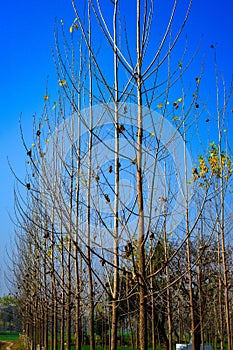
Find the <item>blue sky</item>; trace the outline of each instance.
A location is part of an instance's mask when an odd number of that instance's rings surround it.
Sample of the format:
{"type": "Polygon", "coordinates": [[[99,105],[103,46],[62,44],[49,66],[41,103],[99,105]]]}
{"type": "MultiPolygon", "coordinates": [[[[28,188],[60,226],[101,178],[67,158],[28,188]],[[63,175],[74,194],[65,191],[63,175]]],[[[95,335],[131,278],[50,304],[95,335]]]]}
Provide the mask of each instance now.
{"type": "MultiPolygon", "coordinates": [[[[50,85],[56,92],[57,84],[55,70],[52,58],[51,49],[53,45],[53,34],[55,17],[58,22],[62,19],[68,29],[73,20],[74,16],[70,0],[27,0],[19,1],[13,0],[9,2],[5,1],[1,4],[0,21],[0,45],[1,49],[0,60],[0,119],[1,123],[0,134],[0,160],[1,164],[0,183],[0,294],[6,290],[2,276],[6,267],[4,263],[7,248],[11,253],[10,242],[14,235],[14,227],[7,213],[13,214],[13,192],[15,180],[10,171],[7,161],[7,156],[19,177],[24,178],[25,151],[21,143],[19,128],[19,117],[22,113],[22,122],[25,135],[28,142],[31,140],[32,118],[34,114],[40,115],[43,107],[43,97],[45,92],[47,77],[50,85]]],[[[233,5],[231,0],[218,1],[214,0],[194,0],[193,8],[185,32],[187,32],[190,47],[194,50],[202,35],[204,36],[201,50],[198,59],[199,66],[203,53],[207,54],[205,74],[209,83],[204,87],[212,93],[214,80],[212,65],[213,52],[211,52],[210,45],[217,43],[218,61],[220,69],[228,82],[233,72],[233,23],[232,19],[233,5]]],[[[129,11],[130,5],[135,0],[128,0],[129,11]]],[[[181,0],[185,4],[186,0],[181,0]]]]}

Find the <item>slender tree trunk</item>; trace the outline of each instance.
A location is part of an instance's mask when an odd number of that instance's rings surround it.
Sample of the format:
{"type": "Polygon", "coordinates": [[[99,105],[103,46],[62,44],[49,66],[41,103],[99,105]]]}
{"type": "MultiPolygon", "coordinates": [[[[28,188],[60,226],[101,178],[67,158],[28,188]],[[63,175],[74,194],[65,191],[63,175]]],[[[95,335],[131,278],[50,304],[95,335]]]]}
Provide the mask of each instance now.
{"type": "MultiPolygon", "coordinates": [[[[92,91],[93,89],[92,85],[93,83],[92,78],[93,80],[92,71],[92,57],[89,51],[89,60],[88,62],[89,66],[88,70],[89,74],[89,105],[90,109],[89,118],[89,132],[88,155],[88,167],[87,184],[86,215],[86,224],[87,246],[87,261],[88,275],[89,297],[89,316],[90,346],[90,350],[95,350],[94,324],[94,297],[92,268],[90,244],[91,244],[91,212],[90,214],[91,206],[91,187],[92,165],[92,156],[93,136],[92,132],[93,122],[93,113],[92,109],[93,105],[93,95],[92,91]]],[[[92,36],[91,23],[90,6],[90,2],[88,2],[88,39],[89,47],[91,47],[92,36]]]]}
{"type": "MultiPolygon", "coordinates": [[[[156,334],[155,330],[156,326],[155,313],[155,300],[153,290],[154,290],[153,285],[153,278],[154,277],[150,278],[150,288],[152,292],[151,299],[151,332],[152,340],[151,338],[152,344],[152,350],[156,350],[156,334]]],[[[153,272],[153,260],[151,257],[150,262],[150,274],[154,273],[153,272]]],[[[151,240],[151,252],[152,250],[152,238],[151,240]]]]}
{"type": "Polygon", "coordinates": [[[69,350],[70,350],[71,346],[71,239],[69,235],[67,245],[67,278],[66,297],[66,349],[69,350]]]}
{"type": "MultiPolygon", "coordinates": [[[[75,281],[76,285],[75,294],[76,298],[75,299],[75,336],[76,346],[76,350],[80,350],[81,348],[81,326],[80,317],[81,319],[80,310],[80,296],[81,292],[80,287],[79,265],[78,256],[78,252],[76,247],[75,249],[75,281]]],[[[77,245],[77,240],[76,243],[77,245]]]]}
{"type": "MultiPolygon", "coordinates": [[[[81,139],[80,135],[81,123],[81,119],[78,117],[77,149],[76,147],[77,161],[77,166],[76,187],[75,185],[76,192],[76,196],[75,201],[76,205],[75,210],[76,211],[75,230],[76,234],[75,234],[74,258],[75,280],[75,336],[76,350],[81,350],[82,339],[81,330],[81,321],[80,306],[81,294],[80,277],[82,269],[80,268],[81,262],[81,257],[78,250],[79,244],[79,215],[80,215],[79,211],[81,208],[79,196],[80,196],[80,181],[79,177],[81,169],[81,161],[80,157],[81,149],[81,139]]],[[[80,44],[80,74],[78,80],[78,91],[82,90],[81,89],[81,84],[82,62],[82,48],[80,44]]],[[[81,96],[79,92],[77,105],[79,112],[81,109],[81,96]]],[[[73,106],[75,106],[75,96],[73,99],[73,106]]],[[[75,110],[73,110],[73,114],[75,114],[75,110]]]]}
{"type": "MultiPolygon", "coordinates": [[[[62,290],[61,302],[62,308],[61,306],[60,321],[60,350],[64,350],[64,335],[65,331],[64,327],[65,319],[65,311],[64,307],[65,303],[64,290],[62,290]]],[[[64,285],[64,280],[63,282],[63,287],[64,285]]]]}
{"type": "Polygon", "coordinates": [[[190,231],[189,210],[189,192],[188,188],[187,167],[186,146],[186,127],[184,122],[184,153],[185,175],[185,214],[186,236],[186,243],[187,265],[188,276],[189,286],[189,300],[190,310],[191,328],[192,346],[192,350],[199,350],[199,347],[196,341],[196,330],[195,325],[196,327],[195,316],[195,309],[194,302],[193,287],[192,266],[190,240],[190,231]]]}
{"type": "MultiPolygon", "coordinates": [[[[195,329],[195,319],[194,308],[193,291],[192,284],[193,286],[192,275],[192,268],[191,257],[190,244],[190,240],[188,236],[187,238],[186,244],[187,254],[187,267],[188,271],[189,289],[189,298],[190,310],[191,326],[192,346],[192,350],[197,350],[196,347],[196,339],[195,334],[196,336],[195,329]]],[[[189,229],[187,224],[187,235],[189,235],[189,229]]],[[[188,218],[186,215],[186,220],[188,220],[188,218]]]]}
{"type": "MultiPolygon", "coordinates": [[[[165,203],[164,214],[164,258],[166,266],[165,268],[166,278],[166,294],[167,316],[168,336],[168,350],[172,350],[172,323],[171,304],[171,300],[170,281],[170,274],[168,257],[167,236],[167,203],[165,203]]],[[[165,178],[167,178],[167,173],[166,164],[165,162],[164,175],[165,173],[165,178]]],[[[167,191],[165,186],[164,197],[165,198],[167,198],[167,191]]]]}
{"type": "Polygon", "coordinates": [[[57,316],[58,318],[57,313],[58,313],[57,308],[57,296],[56,289],[55,287],[55,292],[53,306],[53,329],[54,327],[53,335],[54,333],[53,340],[53,349],[56,350],[57,350],[57,346],[58,344],[57,339],[58,331],[57,316]]]}
{"type": "Polygon", "coordinates": [[[172,350],[172,323],[171,304],[171,293],[169,283],[170,285],[170,274],[168,262],[167,247],[167,240],[166,229],[165,227],[164,239],[165,237],[164,244],[165,251],[166,275],[166,280],[167,286],[166,290],[167,302],[167,315],[168,333],[168,350],[172,350]]]}
{"type": "MultiPolygon", "coordinates": [[[[44,252],[43,261],[43,274],[44,286],[43,284],[44,292],[44,297],[43,295],[44,301],[44,307],[43,326],[43,344],[44,350],[47,350],[48,348],[48,298],[47,294],[48,292],[47,287],[48,289],[47,282],[47,259],[46,255],[47,249],[47,238],[44,237],[43,248],[44,252]]],[[[45,221],[45,236],[47,237],[49,234],[47,230],[47,218],[45,221]]]]}
{"type": "Polygon", "coordinates": [[[61,214],[61,219],[60,230],[61,234],[60,235],[60,241],[61,249],[60,253],[61,261],[60,260],[61,268],[61,302],[62,308],[61,306],[60,321],[60,350],[64,350],[64,341],[65,325],[64,327],[65,321],[65,276],[64,256],[64,243],[63,234],[62,223],[63,219],[61,214]]]}
{"type": "Polygon", "coordinates": [[[224,168],[222,161],[222,145],[223,139],[222,134],[222,130],[224,123],[224,117],[226,112],[227,100],[225,86],[224,87],[224,103],[223,108],[220,107],[219,102],[220,98],[219,85],[219,81],[217,65],[216,56],[215,57],[216,83],[216,101],[218,117],[218,159],[220,166],[220,174],[217,186],[219,185],[220,189],[219,204],[219,211],[220,215],[219,220],[219,224],[221,239],[221,254],[222,258],[223,278],[224,297],[225,307],[225,320],[227,335],[228,350],[232,349],[231,333],[230,316],[229,297],[228,274],[227,261],[226,257],[225,244],[225,194],[227,183],[227,179],[225,179],[224,168]]]}
{"type": "Polygon", "coordinates": [[[140,91],[141,87],[140,75],[139,73],[138,84],[139,91],[138,96],[138,140],[137,163],[137,182],[138,204],[139,223],[138,228],[139,232],[138,243],[138,262],[139,284],[139,334],[140,350],[147,350],[147,313],[146,302],[145,267],[145,251],[144,218],[143,198],[142,179],[143,178],[142,171],[142,135],[143,131],[142,124],[142,104],[140,91]]]}
{"type": "MultiPolygon", "coordinates": [[[[226,324],[227,338],[228,350],[231,350],[232,346],[231,336],[230,315],[229,295],[228,274],[225,243],[225,209],[224,188],[223,171],[221,168],[220,188],[221,186],[220,199],[220,223],[219,223],[221,238],[221,248],[222,256],[223,278],[224,291],[225,311],[225,320],[226,324]]],[[[219,158],[221,161],[221,151],[219,151],[219,158]]]]}
{"type": "Polygon", "coordinates": [[[142,85],[141,68],[142,64],[141,45],[141,1],[137,0],[137,93],[138,115],[138,121],[137,154],[137,188],[138,218],[138,266],[139,294],[139,338],[140,350],[147,350],[147,318],[146,295],[146,288],[145,279],[146,275],[145,266],[145,253],[144,210],[143,188],[142,159],[143,118],[142,111],[142,85]]]}
{"type": "MultiPolygon", "coordinates": [[[[47,350],[48,348],[48,313],[47,296],[45,296],[44,307],[44,314],[43,321],[44,319],[43,326],[43,344],[44,350],[47,350]]],[[[45,291],[47,292],[46,288],[45,291]]]]}
{"type": "Polygon", "coordinates": [[[114,193],[115,191],[114,206],[114,272],[113,287],[112,310],[112,314],[111,337],[111,350],[117,350],[117,340],[118,318],[118,307],[119,303],[118,299],[119,293],[119,249],[118,245],[119,245],[118,229],[119,223],[118,211],[119,203],[119,132],[118,101],[118,59],[116,46],[117,44],[117,16],[118,10],[117,6],[118,4],[118,0],[116,0],[114,10],[114,70],[115,104],[115,186],[114,193]]]}
{"type": "Polygon", "coordinates": [[[42,331],[43,337],[42,342],[44,350],[47,350],[48,348],[48,314],[47,305],[47,301],[45,298],[43,302],[44,304],[44,308],[43,319],[42,326],[43,330],[42,331]]]}
{"type": "MultiPolygon", "coordinates": [[[[134,334],[132,323],[132,321],[130,311],[130,300],[131,299],[127,298],[127,315],[130,332],[130,336],[131,348],[133,350],[135,349],[134,334]]],[[[126,296],[130,295],[129,294],[129,281],[130,275],[126,273],[126,296]]]]}
{"type": "Polygon", "coordinates": [[[219,305],[218,310],[219,314],[217,319],[219,320],[218,324],[219,324],[218,330],[220,341],[220,349],[223,350],[224,348],[224,340],[223,321],[223,313],[222,296],[223,292],[222,283],[221,261],[221,256],[220,237],[220,233],[218,233],[218,238],[217,236],[218,242],[218,299],[219,305]]]}
{"type": "Polygon", "coordinates": [[[138,262],[139,284],[139,334],[140,350],[147,350],[147,333],[146,302],[145,267],[145,249],[144,220],[143,196],[142,181],[143,177],[142,172],[142,135],[143,131],[142,124],[142,104],[140,90],[141,86],[140,78],[139,74],[138,83],[139,92],[138,95],[138,140],[137,163],[137,185],[138,201],[139,223],[138,228],[139,232],[138,243],[138,262]]]}
{"type": "MultiPolygon", "coordinates": [[[[52,320],[51,325],[51,331],[50,338],[51,349],[56,350],[57,348],[57,302],[56,300],[57,296],[57,292],[55,272],[54,251],[55,238],[55,234],[54,231],[52,228],[51,243],[51,248],[50,246],[51,252],[51,294],[52,298],[51,302],[52,304],[51,317],[52,320]]],[[[53,210],[52,219],[53,224],[54,222],[54,212],[53,210]]]]}
{"type": "Polygon", "coordinates": [[[225,318],[226,324],[227,336],[228,350],[231,350],[231,336],[230,317],[229,296],[228,276],[228,272],[226,259],[225,242],[224,218],[224,202],[223,204],[224,199],[222,197],[221,199],[221,208],[222,206],[221,215],[221,240],[222,246],[221,244],[222,256],[223,272],[224,290],[225,310],[225,318]]]}
{"type": "Polygon", "coordinates": [[[200,247],[200,241],[199,239],[198,254],[199,252],[198,263],[198,281],[199,299],[199,318],[200,328],[201,346],[202,346],[201,350],[204,350],[204,337],[203,320],[203,313],[202,296],[202,262],[200,254],[199,245],[200,247]]]}

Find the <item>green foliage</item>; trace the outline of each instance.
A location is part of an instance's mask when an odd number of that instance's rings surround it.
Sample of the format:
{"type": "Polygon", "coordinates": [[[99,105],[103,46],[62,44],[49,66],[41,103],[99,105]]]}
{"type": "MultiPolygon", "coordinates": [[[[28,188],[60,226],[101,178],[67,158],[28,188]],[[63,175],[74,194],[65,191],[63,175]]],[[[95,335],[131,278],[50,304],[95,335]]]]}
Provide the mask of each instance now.
{"type": "Polygon", "coordinates": [[[11,296],[13,295],[7,294],[9,295],[4,295],[4,296],[0,298],[0,306],[10,306],[10,305],[12,306],[16,304],[16,300],[15,297],[11,296]]]}

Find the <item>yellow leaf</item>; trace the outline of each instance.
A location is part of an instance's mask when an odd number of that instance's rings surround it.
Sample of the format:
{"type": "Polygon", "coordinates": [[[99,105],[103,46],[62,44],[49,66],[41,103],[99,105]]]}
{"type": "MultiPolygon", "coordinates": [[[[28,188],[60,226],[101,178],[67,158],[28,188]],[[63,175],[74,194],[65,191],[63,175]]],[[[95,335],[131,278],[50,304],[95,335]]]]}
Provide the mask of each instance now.
{"type": "Polygon", "coordinates": [[[182,102],[182,98],[178,98],[177,101],[178,102],[182,102]]]}
{"type": "Polygon", "coordinates": [[[170,231],[169,236],[171,236],[172,238],[173,234],[172,231],[171,233],[170,231]]]}
{"type": "Polygon", "coordinates": [[[48,95],[44,95],[44,100],[48,100],[49,98],[49,96],[48,95]]]}
{"type": "Polygon", "coordinates": [[[163,104],[161,103],[157,105],[157,108],[161,109],[162,107],[163,109],[163,104]]]}
{"type": "Polygon", "coordinates": [[[62,86],[66,85],[66,80],[64,80],[60,79],[59,81],[59,85],[62,86]]]}
{"type": "Polygon", "coordinates": [[[71,25],[70,28],[70,33],[74,32],[73,31],[73,25],[71,25]]]}
{"type": "Polygon", "coordinates": [[[179,120],[179,117],[176,116],[171,119],[173,120],[177,120],[175,121],[179,120]]]}
{"type": "Polygon", "coordinates": [[[154,131],[153,133],[152,131],[149,136],[150,136],[150,138],[154,137],[155,135],[154,131]]]}
{"type": "Polygon", "coordinates": [[[198,84],[200,83],[200,78],[196,77],[198,78],[195,79],[198,84]]]}
{"type": "Polygon", "coordinates": [[[35,145],[36,144],[32,143],[32,147],[35,147],[35,145]]]}
{"type": "Polygon", "coordinates": [[[49,141],[49,139],[45,139],[45,142],[48,143],[49,141]]]}

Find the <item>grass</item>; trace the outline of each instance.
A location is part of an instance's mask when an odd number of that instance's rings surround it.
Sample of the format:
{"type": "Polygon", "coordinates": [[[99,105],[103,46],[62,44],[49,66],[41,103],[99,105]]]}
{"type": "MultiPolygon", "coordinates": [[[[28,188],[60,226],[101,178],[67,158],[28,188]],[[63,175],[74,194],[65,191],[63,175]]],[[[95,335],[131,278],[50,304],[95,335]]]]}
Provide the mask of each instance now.
{"type": "Polygon", "coordinates": [[[18,332],[4,331],[0,331],[0,341],[14,341],[18,339],[19,338],[19,334],[18,332]]]}

